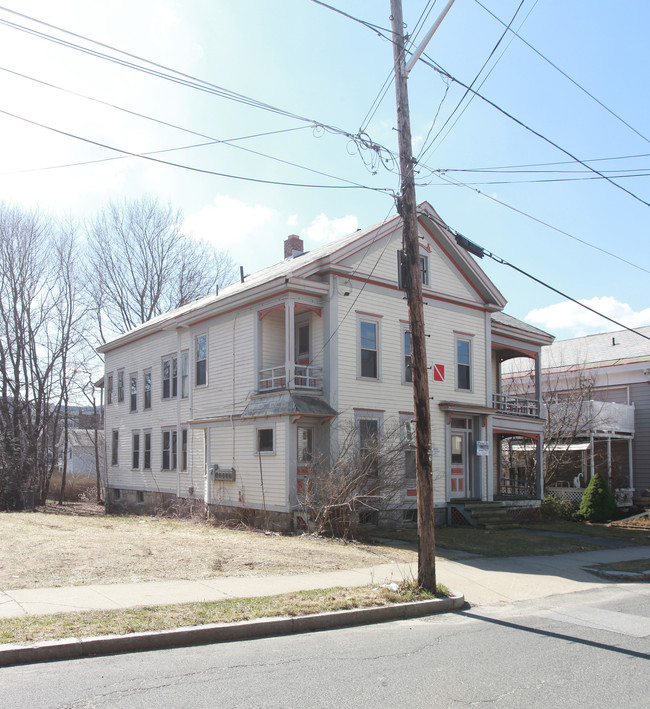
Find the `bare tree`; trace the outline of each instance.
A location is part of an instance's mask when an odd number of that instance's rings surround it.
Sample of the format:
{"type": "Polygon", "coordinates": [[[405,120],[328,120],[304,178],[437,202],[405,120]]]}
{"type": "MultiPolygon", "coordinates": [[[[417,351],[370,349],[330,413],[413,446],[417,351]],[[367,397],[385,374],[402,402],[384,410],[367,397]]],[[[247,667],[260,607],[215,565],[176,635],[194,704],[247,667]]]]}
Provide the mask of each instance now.
{"type": "Polygon", "coordinates": [[[111,335],[124,332],[161,314],[208,293],[218,285],[224,285],[233,280],[234,267],[227,253],[217,252],[211,245],[191,239],[182,229],[182,215],[169,205],[163,206],[151,197],[136,200],[111,203],[91,225],[88,238],[89,251],[87,283],[91,291],[102,343],[111,335]]]}
{"type": "Polygon", "coordinates": [[[329,534],[346,538],[355,536],[360,518],[378,519],[380,514],[389,512],[401,503],[401,494],[406,484],[406,451],[412,451],[412,443],[405,438],[403,425],[387,422],[382,431],[378,431],[376,436],[364,436],[361,422],[340,425],[338,449],[331,458],[326,454],[316,454],[310,466],[310,472],[302,482],[302,489],[298,490],[299,508],[313,531],[320,534],[329,534]]]}
{"type": "Polygon", "coordinates": [[[77,285],[75,274],[75,239],[73,230],[57,228],[40,215],[0,204],[0,376],[2,380],[0,398],[0,438],[3,444],[0,459],[0,507],[11,510],[20,507],[26,493],[40,503],[44,502],[55,463],[55,446],[61,410],[67,391],[67,365],[73,345],[78,313],[75,300],[77,285]]]}

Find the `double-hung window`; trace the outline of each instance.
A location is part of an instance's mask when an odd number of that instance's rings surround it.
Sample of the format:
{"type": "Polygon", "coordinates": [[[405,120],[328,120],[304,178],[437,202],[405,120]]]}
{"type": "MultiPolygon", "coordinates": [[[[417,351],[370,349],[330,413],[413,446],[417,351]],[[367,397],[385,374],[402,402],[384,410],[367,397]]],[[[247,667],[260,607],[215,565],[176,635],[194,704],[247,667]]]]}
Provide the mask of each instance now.
{"type": "Polygon", "coordinates": [[[118,371],[117,376],[117,397],[118,403],[123,402],[124,398],[124,371],[118,371]]]}
{"type": "Polygon", "coordinates": [[[412,348],[410,332],[407,330],[403,330],[403,383],[412,383],[413,379],[412,372],[412,348]]]}
{"type": "Polygon", "coordinates": [[[456,389],[461,390],[471,390],[472,386],[471,376],[472,362],[472,340],[468,337],[456,336],[456,389]]]}
{"type": "Polygon", "coordinates": [[[107,375],[107,383],[106,400],[107,404],[113,404],[113,374],[111,373],[107,375]]]}
{"type": "Polygon", "coordinates": [[[143,470],[151,470],[151,432],[144,432],[144,440],[143,463],[143,470]]]}
{"type": "Polygon", "coordinates": [[[184,427],[181,431],[181,460],[180,471],[187,471],[188,465],[188,429],[184,427]]]}
{"type": "Polygon", "coordinates": [[[189,398],[189,352],[186,351],[181,353],[181,398],[189,398]]]}
{"type": "Polygon", "coordinates": [[[140,433],[132,433],[132,468],[135,470],[139,469],[140,465],[140,433]]]}
{"type": "Polygon", "coordinates": [[[201,386],[207,384],[207,334],[202,334],[195,337],[195,386],[201,386]]]}
{"type": "Polygon", "coordinates": [[[137,374],[130,374],[130,411],[133,412],[137,411],[137,374]]]}
{"type": "Polygon", "coordinates": [[[143,373],[144,387],[144,410],[151,409],[152,403],[152,385],[151,370],[148,370],[143,373]]]}
{"type": "Polygon", "coordinates": [[[162,435],[162,470],[176,470],[177,466],[177,430],[163,430],[162,435]]]}
{"type": "Polygon", "coordinates": [[[379,379],[379,320],[359,319],[359,373],[361,378],[374,379],[379,379]]]}
{"type": "Polygon", "coordinates": [[[178,366],[177,357],[170,356],[163,359],[162,366],[162,398],[165,399],[173,398],[177,396],[177,388],[178,366]]]}
{"type": "Polygon", "coordinates": [[[118,465],[119,439],[119,430],[112,430],[111,449],[111,465],[118,465]]]}

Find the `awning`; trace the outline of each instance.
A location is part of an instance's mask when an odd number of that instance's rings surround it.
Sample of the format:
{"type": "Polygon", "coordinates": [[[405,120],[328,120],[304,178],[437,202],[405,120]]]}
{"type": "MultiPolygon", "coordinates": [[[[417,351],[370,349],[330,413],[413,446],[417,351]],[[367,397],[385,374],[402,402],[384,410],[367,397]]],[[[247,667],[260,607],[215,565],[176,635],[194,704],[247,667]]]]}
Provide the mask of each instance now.
{"type": "Polygon", "coordinates": [[[565,451],[583,451],[589,449],[591,444],[590,442],[573,442],[575,443],[565,444],[561,443],[553,444],[547,446],[547,450],[554,451],[552,450],[565,451]]]}

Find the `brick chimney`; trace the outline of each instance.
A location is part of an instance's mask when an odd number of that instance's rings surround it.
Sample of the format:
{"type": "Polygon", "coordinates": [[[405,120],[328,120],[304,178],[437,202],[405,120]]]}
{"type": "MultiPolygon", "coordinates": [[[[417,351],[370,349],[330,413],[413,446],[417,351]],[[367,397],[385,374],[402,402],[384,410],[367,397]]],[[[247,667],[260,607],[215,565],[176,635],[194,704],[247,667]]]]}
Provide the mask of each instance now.
{"type": "Polygon", "coordinates": [[[294,234],[289,236],[284,243],[284,258],[288,259],[301,254],[304,252],[304,245],[302,239],[298,236],[294,234]]]}

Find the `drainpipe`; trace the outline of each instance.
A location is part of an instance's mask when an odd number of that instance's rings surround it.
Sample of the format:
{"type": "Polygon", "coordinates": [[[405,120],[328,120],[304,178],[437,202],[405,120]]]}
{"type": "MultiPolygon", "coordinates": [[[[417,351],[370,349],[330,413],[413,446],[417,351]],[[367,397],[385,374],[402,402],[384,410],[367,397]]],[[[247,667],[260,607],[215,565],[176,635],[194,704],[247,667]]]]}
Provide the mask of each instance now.
{"type": "Polygon", "coordinates": [[[595,464],[594,441],[594,436],[592,432],[590,435],[590,475],[589,480],[593,479],[595,472],[595,464]]]}

